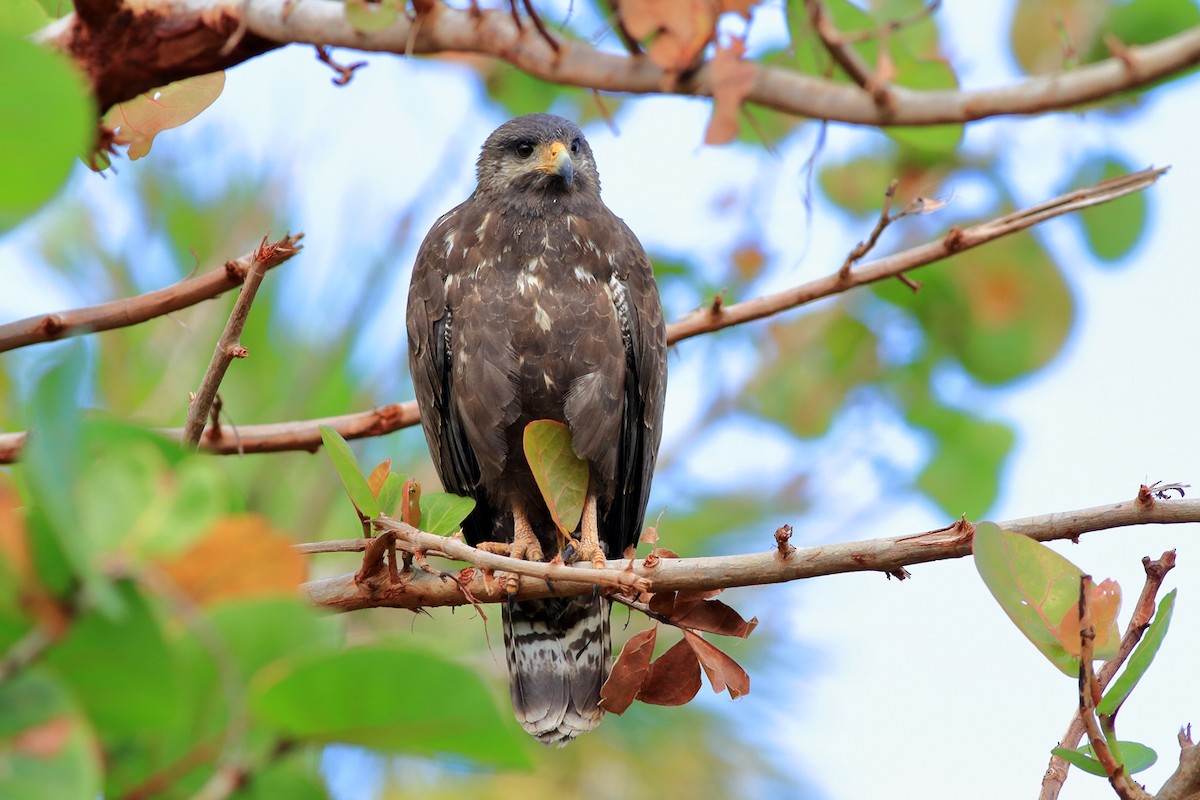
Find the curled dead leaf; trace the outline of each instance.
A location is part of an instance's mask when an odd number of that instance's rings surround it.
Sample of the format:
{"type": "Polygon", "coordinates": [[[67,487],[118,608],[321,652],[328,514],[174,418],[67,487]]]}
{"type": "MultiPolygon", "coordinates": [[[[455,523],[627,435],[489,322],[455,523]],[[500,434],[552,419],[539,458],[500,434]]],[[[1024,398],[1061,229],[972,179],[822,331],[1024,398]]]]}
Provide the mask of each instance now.
{"type": "Polygon", "coordinates": [[[695,653],[716,694],[728,690],[731,697],[735,699],[749,693],[749,676],[735,660],[700,635],[684,629],[685,640],[695,653]]]}
{"type": "Polygon", "coordinates": [[[636,697],[639,701],[655,705],[676,706],[685,704],[693,699],[701,686],[699,661],[693,650],[685,640],[681,639],[650,665],[648,672],[636,697]]]}
{"type": "Polygon", "coordinates": [[[718,46],[710,65],[712,78],[713,112],[704,140],[705,144],[716,145],[728,143],[736,137],[738,129],[738,118],[743,100],[752,88],[755,76],[755,67],[742,58],[745,52],[745,41],[732,36],[727,47],[718,46]]]}
{"type": "Polygon", "coordinates": [[[654,626],[631,637],[626,643],[612,668],[609,677],[601,689],[600,707],[610,713],[620,715],[632,704],[647,677],[658,626],[654,626]]]}

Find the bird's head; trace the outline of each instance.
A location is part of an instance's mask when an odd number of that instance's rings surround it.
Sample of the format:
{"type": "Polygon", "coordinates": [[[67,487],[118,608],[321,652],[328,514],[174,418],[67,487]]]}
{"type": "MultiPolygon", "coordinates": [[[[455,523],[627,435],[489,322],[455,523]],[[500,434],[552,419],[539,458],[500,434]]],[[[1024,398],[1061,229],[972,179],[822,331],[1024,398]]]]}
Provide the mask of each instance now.
{"type": "Polygon", "coordinates": [[[489,136],[483,147],[477,163],[477,193],[525,201],[559,198],[574,195],[599,195],[599,180],[592,152],[579,126],[564,118],[544,112],[518,117],[502,125],[489,136]]]}

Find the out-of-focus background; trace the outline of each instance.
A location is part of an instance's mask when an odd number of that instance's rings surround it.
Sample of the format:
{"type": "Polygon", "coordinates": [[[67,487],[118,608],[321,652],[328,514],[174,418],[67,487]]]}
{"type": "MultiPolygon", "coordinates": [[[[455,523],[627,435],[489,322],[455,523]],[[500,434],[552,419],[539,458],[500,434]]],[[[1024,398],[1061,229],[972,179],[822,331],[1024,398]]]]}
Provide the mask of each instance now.
{"type": "MultiPolygon", "coordinates": [[[[890,226],[871,255],[886,253],[1125,170],[1171,164],[1172,170],[1145,194],[1047,224],[915,272],[920,294],[894,281],[678,344],[671,353],[666,431],[648,519],[659,518],[660,543],[686,556],[766,550],[779,523],[792,523],[799,546],[920,532],[966,516],[999,520],[1131,499],[1142,482],[1200,480],[1194,409],[1200,280],[1194,248],[1200,85],[1192,75],[1104,108],[896,132],[802,121],[752,107],[734,144],[704,147],[709,100],[608,96],[550,86],[490,61],[372,56],[343,89],[307,47],[291,46],[232,69],[220,99],[193,122],[159,136],[149,156],[97,175],[79,165],[55,201],[0,239],[0,322],[150,291],[250,250],[266,232],[304,231],[304,252],[267,276],[243,339],[253,357],[234,364],[220,390],[233,425],[328,416],[412,398],[405,357],[404,306],[413,255],[432,222],[472,191],[477,149],[493,127],[515,114],[547,109],[582,122],[599,164],[606,203],[632,227],[653,257],[669,319],[723,296],[728,304],[830,273],[872,228],[889,179],[899,178],[899,202],[923,194],[947,205],[890,226]]],[[[725,593],[726,601],[762,622],[751,639],[726,645],[751,673],[752,693],[734,703],[707,690],[686,708],[636,707],[565,750],[530,749],[535,768],[518,773],[335,746],[319,764],[336,799],[478,796],[915,798],[1031,796],[1077,702],[1075,682],[1050,667],[1007,621],[967,559],[917,566],[903,583],[870,572],[725,593]]],[[[914,59],[947,59],[927,85],[993,86],[1062,67],[1067,44],[1085,61],[1120,14],[1197,22],[1195,3],[948,2],[905,35],[914,59]]],[[[1138,779],[1156,788],[1174,768],[1178,726],[1199,718],[1196,525],[1104,531],[1056,548],[1093,575],[1120,580],[1130,607],[1142,581],[1141,557],[1176,548],[1180,563],[1165,585],[1180,587],[1175,629],[1120,719],[1121,732],[1157,748],[1160,762],[1138,779]]],[[[87,339],[88,405],[150,426],[178,426],[232,302],[228,297],[153,322],[87,339]]],[[[358,524],[326,459],[304,452],[222,458],[218,465],[272,525],[301,541],[352,537],[358,524]]],[[[439,653],[482,673],[506,716],[506,681],[498,627],[467,608],[418,614],[381,610],[352,615],[351,639],[386,636],[439,653]]],[[[723,21],[728,33],[748,32],[749,54],[823,66],[825,55],[811,35],[788,45],[788,19],[801,5],[770,0],[754,8],[752,22],[723,21]]],[[[0,429],[20,430],[31,377],[58,345],[41,345],[0,356],[0,429]]],[[[395,469],[436,485],[420,431],[410,429],[355,445],[364,465],[391,458],[395,469]]],[[[605,23],[593,3],[538,3],[545,18],[593,34],[605,23]]],[[[1104,780],[1072,773],[1063,798],[1105,797],[1104,780]]],[[[352,571],[354,556],[314,556],[318,574],[352,571]]],[[[619,642],[643,623],[614,611],[619,642]]]]}

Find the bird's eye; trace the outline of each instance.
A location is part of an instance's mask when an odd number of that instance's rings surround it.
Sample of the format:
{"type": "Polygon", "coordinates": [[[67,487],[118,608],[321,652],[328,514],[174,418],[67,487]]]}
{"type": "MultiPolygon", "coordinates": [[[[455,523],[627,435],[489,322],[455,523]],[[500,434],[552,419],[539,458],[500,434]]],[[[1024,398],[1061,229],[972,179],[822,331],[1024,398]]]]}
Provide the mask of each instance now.
{"type": "Polygon", "coordinates": [[[515,151],[518,156],[523,159],[528,158],[533,155],[534,149],[532,144],[528,142],[520,142],[515,146],[515,151]]]}
{"type": "Polygon", "coordinates": [[[570,150],[573,155],[579,153],[581,143],[579,138],[577,137],[572,140],[570,146],[570,150]]]}

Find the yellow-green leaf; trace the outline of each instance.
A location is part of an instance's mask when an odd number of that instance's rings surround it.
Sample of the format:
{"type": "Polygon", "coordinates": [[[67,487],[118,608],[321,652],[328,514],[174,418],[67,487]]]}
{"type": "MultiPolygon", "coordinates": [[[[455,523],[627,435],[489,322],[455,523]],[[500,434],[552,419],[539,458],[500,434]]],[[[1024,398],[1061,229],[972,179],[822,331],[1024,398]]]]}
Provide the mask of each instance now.
{"type": "Polygon", "coordinates": [[[140,95],[129,101],[118,104],[108,111],[103,120],[106,125],[115,131],[114,142],[119,145],[128,145],[127,155],[133,161],[148,154],[156,135],[165,130],[179,126],[193,119],[214,102],[223,90],[225,82],[224,72],[215,72],[181,80],[140,95]]]}
{"type": "Polygon", "coordinates": [[[524,430],[523,445],[526,457],[538,486],[555,523],[563,534],[573,533],[578,526],[582,513],[589,481],[589,466],[573,451],[571,433],[565,424],[550,420],[538,420],[528,424],[524,430]]]}

